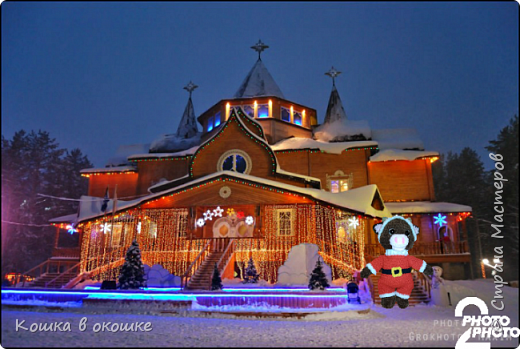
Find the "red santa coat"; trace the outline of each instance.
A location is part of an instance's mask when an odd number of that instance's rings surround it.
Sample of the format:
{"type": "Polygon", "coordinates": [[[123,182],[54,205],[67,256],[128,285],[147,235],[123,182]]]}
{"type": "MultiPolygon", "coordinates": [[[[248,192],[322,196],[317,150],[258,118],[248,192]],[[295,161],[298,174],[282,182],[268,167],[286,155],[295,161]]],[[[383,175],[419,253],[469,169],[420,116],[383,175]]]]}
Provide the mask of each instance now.
{"type": "MultiPolygon", "coordinates": [[[[394,276],[386,274],[382,275],[378,282],[379,296],[382,298],[396,295],[404,299],[408,299],[413,289],[414,285],[413,278],[411,273],[407,273],[399,276],[394,276]]],[[[407,255],[382,255],[373,260],[371,263],[367,264],[367,267],[375,274],[381,269],[385,269],[400,268],[405,269],[412,268],[423,272],[426,266],[426,262],[413,256],[407,255]]],[[[398,275],[400,270],[396,269],[394,274],[398,275]]]]}

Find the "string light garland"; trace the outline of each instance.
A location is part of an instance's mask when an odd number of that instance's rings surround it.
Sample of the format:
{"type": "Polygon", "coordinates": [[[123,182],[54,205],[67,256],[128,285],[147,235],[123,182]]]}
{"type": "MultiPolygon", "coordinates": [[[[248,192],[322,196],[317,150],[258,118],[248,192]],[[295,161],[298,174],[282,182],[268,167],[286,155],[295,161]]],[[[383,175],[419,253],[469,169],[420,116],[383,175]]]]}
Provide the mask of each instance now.
{"type": "Polygon", "coordinates": [[[116,171],[106,172],[100,171],[102,172],[97,172],[81,173],[81,176],[84,177],[88,178],[92,176],[107,175],[113,175],[130,174],[137,175],[137,171],[135,170],[125,170],[123,171],[116,171]]]}
{"type": "Polygon", "coordinates": [[[191,155],[184,155],[186,156],[168,157],[155,157],[137,158],[129,159],[130,162],[145,162],[164,161],[173,161],[184,160],[188,160],[193,156],[191,155]]]}

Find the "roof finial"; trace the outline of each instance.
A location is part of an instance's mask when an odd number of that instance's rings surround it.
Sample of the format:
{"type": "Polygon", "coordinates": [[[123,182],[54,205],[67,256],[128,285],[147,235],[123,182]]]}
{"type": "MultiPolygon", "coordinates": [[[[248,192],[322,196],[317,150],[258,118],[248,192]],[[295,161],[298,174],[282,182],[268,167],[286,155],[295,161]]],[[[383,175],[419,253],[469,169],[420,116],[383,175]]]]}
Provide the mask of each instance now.
{"type": "Polygon", "coordinates": [[[331,77],[333,82],[333,86],[335,86],[335,78],[341,74],[343,72],[337,71],[332,65],[332,67],[329,71],[324,74],[327,75],[331,77]]]}
{"type": "Polygon", "coordinates": [[[264,44],[259,38],[258,44],[257,42],[254,46],[251,46],[252,49],[258,52],[258,60],[261,60],[261,52],[266,49],[270,47],[269,46],[264,44]]]}
{"type": "Polygon", "coordinates": [[[198,85],[194,84],[190,79],[190,82],[184,87],[182,88],[189,92],[189,97],[191,98],[192,93],[197,87],[198,89],[198,85]]]}

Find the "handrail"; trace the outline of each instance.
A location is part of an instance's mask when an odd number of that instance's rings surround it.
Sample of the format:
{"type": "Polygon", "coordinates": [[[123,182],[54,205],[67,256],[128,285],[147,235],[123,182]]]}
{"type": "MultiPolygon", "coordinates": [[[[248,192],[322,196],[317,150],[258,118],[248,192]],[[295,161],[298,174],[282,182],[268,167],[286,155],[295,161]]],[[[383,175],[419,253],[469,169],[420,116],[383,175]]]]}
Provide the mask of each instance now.
{"type": "Polygon", "coordinates": [[[98,275],[103,272],[103,271],[111,268],[116,264],[123,262],[124,262],[125,258],[120,258],[120,259],[98,267],[89,272],[91,275],[91,277],[94,277],[98,275]]]}
{"type": "Polygon", "coordinates": [[[415,271],[414,274],[426,294],[427,292],[428,299],[431,299],[431,281],[430,277],[427,276],[422,273],[415,271]]]}
{"type": "MultiPolygon", "coordinates": [[[[81,261],[76,264],[70,268],[59,274],[58,276],[51,280],[45,283],[45,288],[49,287],[47,286],[53,283],[57,280],[61,278],[65,275],[67,274],[75,268],[79,266],[83,263],[87,263],[96,258],[97,257],[94,257],[90,259],[85,261],[81,261]]],[[[79,271],[81,269],[78,269],[78,273],[79,271]]]]}
{"type": "Polygon", "coordinates": [[[185,273],[181,278],[181,288],[183,288],[187,285],[184,284],[188,283],[185,281],[188,276],[188,275],[193,267],[198,261],[209,246],[212,240],[213,239],[209,239],[206,243],[203,248],[199,253],[193,262],[190,264],[185,273]]]}
{"type": "MultiPolygon", "coordinates": [[[[46,264],[49,263],[50,263],[51,259],[49,259],[45,261],[34,267],[23,273],[18,277],[23,277],[23,282],[22,287],[26,286],[25,285],[26,278],[24,276],[29,274],[31,272],[37,269],[38,268],[40,268],[40,276],[41,274],[41,267],[46,264]]],[[[18,278],[17,282],[13,283],[16,285],[19,281],[19,278],[18,278]]]]}
{"type": "Polygon", "coordinates": [[[218,266],[219,271],[221,271],[226,267],[228,262],[229,262],[230,257],[234,251],[234,244],[235,240],[231,238],[228,244],[221,257],[217,263],[217,268],[218,266]],[[226,265],[222,266],[221,265],[224,260],[226,263],[226,265]]]}

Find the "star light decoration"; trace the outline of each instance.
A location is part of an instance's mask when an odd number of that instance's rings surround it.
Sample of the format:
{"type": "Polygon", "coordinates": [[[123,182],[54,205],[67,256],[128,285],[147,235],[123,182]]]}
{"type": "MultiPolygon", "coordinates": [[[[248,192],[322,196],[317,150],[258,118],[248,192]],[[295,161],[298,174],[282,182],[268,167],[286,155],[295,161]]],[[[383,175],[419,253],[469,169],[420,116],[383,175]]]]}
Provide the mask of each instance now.
{"type": "Polygon", "coordinates": [[[105,224],[100,225],[100,227],[104,234],[107,234],[105,233],[110,232],[111,228],[111,226],[107,223],[103,223],[105,224]]]}
{"type": "Polygon", "coordinates": [[[434,219],[434,224],[439,224],[441,227],[444,223],[445,224],[447,225],[446,216],[443,216],[439,213],[438,215],[433,217],[434,219]]]}
{"type": "Polygon", "coordinates": [[[228,216],[236,215],[235,214],[235,210],[232,208],[228,208],[226,212],[228,216]]]}
{"type": "Polygon", "coordinates": [[[203,218],[199,218],[196,223],[198,227],[203,227],[205,224],[205,220],[203,218]]]}
{"type": "Polygon", "coordinates": [[[221,206],[218,206],[217,208],[213,210],[213,213],[214,217],[222,217],[222,213],[225,211],[219,207],[221,206]]]}
{"type": "Polygon", "coordinates": [[[349,227],[354,227],[354,229],[356,229],[358,225],[359,227],[359,222],[357,218],[358,217],[353,217],[348,219],[349,225],[349,227]]]}
{"type": "Polygon", "coordinates": [[[203,213],[204,218],[205,222],[207,220],[212,220],[212,219],[214,215],[214,214],[211,210],[207,210],[207,211],[203,213]]]}
{"type": "Polygon", "coordinates": [[[76,230],[73,223],[69,224],[71,225],[67,225],[67,227],[66,227],[69,234],[70,232],[71,236],[73,234],[78,231],[77,230],[77,228],[76,230]]]}

